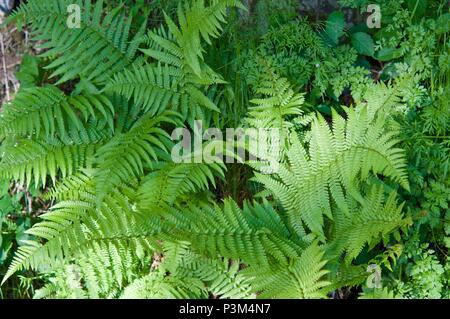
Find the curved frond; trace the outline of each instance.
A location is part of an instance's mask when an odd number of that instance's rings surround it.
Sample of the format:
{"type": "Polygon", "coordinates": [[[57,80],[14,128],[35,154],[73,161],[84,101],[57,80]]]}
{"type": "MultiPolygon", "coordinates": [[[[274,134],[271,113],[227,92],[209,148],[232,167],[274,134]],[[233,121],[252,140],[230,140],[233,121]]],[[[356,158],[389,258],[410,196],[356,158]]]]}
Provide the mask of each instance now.
{"type": "Polygon", "coordinates": [[[313,244],[303,251],[301,255],[288,266],[280,265],[257,267],[251,266],[243,272],[245,276],[251,277],[252,289],[256,292],[260,292],[259,298],[284,298],[309,299],[326,298],[326,293],[324,289],[330,284],[326,279],[326,275],[328,271],[324,269],[326,262],[323,258],[325,250],[316,244],[313,244]]]}
{"type": "Polygon", "coordinates": [[[40,47],[47,50],[42,56],[52,56],[57,58],[46,67],[54,70],[51,77],[60,76],[57,85],[80,76],[91,82],[101,83],[107,80],[109,76],[134,62],[136,52],[143,39],[145,24],[141,26],[134,36],[131,35],[132,25],[132,18],[125,18],[121,6],[108,12],[104,12],[103,7],[104,1],[100,0],[93,4],[88,0],[37,0],[22,4],[14,15],[14,19],[30,24],[33,30],[34,40],[44,42],[40,47]],[[80,26],[68,26],[68,7],[73,4],[78,5],[81,12],[80,26]]]}
{"type": "Polygon", "coordinates": [[[219,207],[186,207],[183,211],[175,210],[168,211],[164,216],[168,223],[168,236],[178,240],[184,240],[190,242],[194,251],[214,257],[218,255],[233,259],[238,259],[250,264],[266,264],[270,258],[286,265],[289,258],[295,258],[306,244],[305,240],[290,232],[279,216],[267,202],[263,205],[256,204],[252,206],[246,204],[242,211],[233,200],[225,200],[223,210],[219,207]]]}
{"type": "Polygon", "coordinates": [[[110,101],[104,95],[84,95],[66,96],[57,88],[53,86],[47,86],[42,88],[28,88],[22,89],[11,103],[5,105],[3,112],[0,115],[0,136],[23,135],[35,136],[39,138],[41,136],[53,136],[57,133],[61,138],[65,138],[70,130],[75,129],[79,131],[84,130],[84,125],[91,119],[103,119],[112,127],[114,108],[110,101]]]}

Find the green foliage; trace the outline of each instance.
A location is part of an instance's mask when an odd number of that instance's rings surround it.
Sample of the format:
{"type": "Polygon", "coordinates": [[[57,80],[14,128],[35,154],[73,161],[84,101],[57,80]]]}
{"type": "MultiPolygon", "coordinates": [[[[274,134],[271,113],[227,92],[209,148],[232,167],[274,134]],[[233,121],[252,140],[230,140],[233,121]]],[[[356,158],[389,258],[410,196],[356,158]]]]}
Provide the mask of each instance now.
{"type": "Polygon", "coordinates": [[[305,120],[305,117],[301,117],[304,113],[303,107],[304,101],[304,96],[294,92],[289,82],[286,78],[281,78],[270,69],[268,69],[265,78],[255,90],[256,94],[262,97],[250,100],[251,105],[248,110],[248,117],[245,122],[251,127],[257,128],[280,129],[284,139],[288,135],[290,131],[295,125],[295,121],[305,120]]]}
{"type": "Polygon", "coordinates": [[[329,15],[326,24],[324,32],[325,37],[327,42],[329,42],[330,46],[336,46],[339,42],[339,38],[344,35],[344,31],[346,23],[345,20],[343,13],[336,11],[329,15]]]}
{"type": "MultiPolygon", "coordinates": [[[[81,9],[81,28],[67,28],[69,0],[37,0],[23,3],[8,21],[30,29],[33,43],[39,43],[40,57],[26,56],[17,75],[22,85],[13,100],[1,106],[0,123],[0,268],[7,297],[58,298],[338,298],[342,296],[365,298],[448,298],[450,230],[449,120],[448,29],[444,2],[374,1],[383,6],[383,28],[372,30],[356,22],[351,29],[340,9],[313,23],[308,17],[297,17],[295,1],[258,1],[247,8],[239,0],[154,1],[149,9],[143,1],[74,1],[81,9]],[[279,151],[270,159],[277,169],[269,174],[259,162],[221,163],[174,162],[171,155],[174,145],[170,134],[176,128],[195,128],[195,120],[202,120],[205,128],[280,129],[279,151]],[[380,287],[372,288],[367,282],[372,265],[380,268],[380,287]],[[255,32],[241,32],[255,26],[255,32]]],[[[342,5],[364,9],[368,1],[340,1],[342,5]]],[[[200,146],[214,145],[210,140],[200,146]]]]}
{"type": "Polygon", "coordinates": [[[253,286],[256,291],[261,291],[261,298],[316,298],[326,298],[326,292],[322,288],[327,286],[330,283],[322,279],[328,272],[323,268],[326,263],[323,259],[324,254],[323,249],[313,244],[303,251],[301,255],[288,267],[279,265],[257,269],[250,267],[246,272],[247,275],[253,277],[253,286]]]}
{"type": "Polygon", "coordinates": [[[366,33],[362,32],[358,32],[353,34],[352,34],[351,38],[353,47],[356,49],[359,54],[370,56],[373,56],[374,52],[374,43],[371,37],[366,33]]]}
{"type": "Polygon", "coordinates": [[[48,49],[42,56],[56,58],[46,67],[54,70],[51,77],[61,76],[57,84],[63,83],[80,76],[91,82],[103,82],[112,74],[133,63],[138,48],[143,39],[144,23],[133,37],[129,37],[132,26],[132,18],[126,19],[120,7],[109,12],[103,17],[103,1],[98,1],[92,6],[91,1],[81,0],[74,2],[82,8],[81,28],[67,28],[67,8],[74,1],[65,0],[63,1],[34,1],[25,6],[21,6],[12,18],[22,24],[24,20],[34,28],[36,35],[35,40],[43,41],[42,48],[48,49]]]}
{"type": "MultiPolygon", "coordinates": [[[[14,251],[19,247],[26,244],[28,240],[32,240],[33,236],[25,232],[36,222],[36,218],[30,213],[34,210],[39,210],[43,208],[35,201],[37,197],[41,195],[38,189],[31,185],[28,190],[21,187],[17,184],[10,184],[8,180],[1,180],[0,185],[0,273],[3,278],[14,255],[14,251]]],[[[38,275],[28,272],[18,272],[8,282],[0,288],[0,298],[28,298],[32,297],[35,291],[35,287],[39,285],[44,276],[38,275]]]]}
{"type": "Polygon", "coordinates": [[[384,134],[384,117],[379,117],[374,121],[369,118],[364,107],[361,111],[348,109],[346,121],[334,112],[332,130],[321,116],[315,119],[312,124],[308,152],[301,144],[299,140],[294,136],[287,154],[289,166],[282,165],[278,174],[280,180],[264,175],[256,174],[256,180],[264,184],[279,199],[286,210],[292,222],[299,231],[304,232],[304,224],[323,241],[324,237],[324,222],[323,215],[333,219],[331,206],[334,202],[338,208],[348,215],[350,214],[348,204],[345,199],[350,196],[355,200],[363,203],[363,198],[358,188],[359,182],[368,179],[370,174],[381,174],[391,177],[405,188],[409,187],[406,177],[405,164],[401,149],[393,147],[397,143],[392,134],[384,134]]]}

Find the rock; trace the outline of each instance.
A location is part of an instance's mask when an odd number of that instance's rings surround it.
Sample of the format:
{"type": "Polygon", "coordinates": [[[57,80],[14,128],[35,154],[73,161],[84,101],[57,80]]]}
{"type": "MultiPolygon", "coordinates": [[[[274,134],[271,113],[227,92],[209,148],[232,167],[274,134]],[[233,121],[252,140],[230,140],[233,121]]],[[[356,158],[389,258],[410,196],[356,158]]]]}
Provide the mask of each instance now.
{"type": "Polygon", "coordinates": [[[339,4],[337,0],[299,0],[299,9],[300,13],[305,14],[316,17],[316,19],[322,18],[326,18],[329,14],[336,10],[343,12],[347,22],[351,25],[353,25],[354,19],[358,19],[356,18],[354,10],[347,8],[340,8],[339,4]]]}
{"type": "Polygon", "coordinates": [[[0,0],[0,15],[5,15],[11,11],[14,7],[15,0],[0,0]]]}
{"type": "Polygon", "coordinates": [[[338,5],[336,0],[302,0],[299,5],[300,9],[300,11],[309,12],[313,12],[328,13],[333,11],[337,9],[338,5]]]}

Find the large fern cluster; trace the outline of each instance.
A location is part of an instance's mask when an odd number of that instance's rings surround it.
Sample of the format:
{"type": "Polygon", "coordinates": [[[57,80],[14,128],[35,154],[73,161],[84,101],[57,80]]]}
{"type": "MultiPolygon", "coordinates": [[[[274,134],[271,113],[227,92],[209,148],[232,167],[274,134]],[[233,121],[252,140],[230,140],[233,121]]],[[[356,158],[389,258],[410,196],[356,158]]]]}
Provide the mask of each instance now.
{"type": "MultiPolygon", "coordinates": [[[[306,111],[304,95],[271,65],[264,65],[263,81],[254,84],[254,97],[240,126],[266,129],[277,128],[282,131],[281,149],[275,158],[280,170],[268,175],[255,163],[248,163],[254,176],[251,184],[262,190],[260,196],[244,201],[226,196],[220,199],[212,190],[225,179],[228,166],[222,163],[174,163],[170,156],[173,145],[170,134],[175,127],[194,127],[194,120],[204,120],[208,126],[221,115],[219,106],[227,103],[224,90],[233,90],[220,74],[206,63],[208,48],[221,35],[228,11],[244,8],[238,0],[197,0],[180,2],[175,14],[164,14],[164,25],[147,30],[147,24],[124,5],[111,10],[103,1],[78,0],[82,15],[80,28],[66,28],[67,6],[74,1],[36,0],[22,5],[11,19],[32,29],[33,40],[39,41],[49,77],[44,85],[20,89],[12,102],[4,105],[0,120],[1,155],[0,177],[41,188],[53,205],[27,233],[33,237],[18,249],[3,282],[16,272],[29,269],[48,274],[51,278],[45,287],[38,291],[36,297],[141,298],[248,298],[252,297],[287,298],[325,298],[336,289],[361,283],[367,276],[365,263],[356,260],[363,249],[371,249],[411,222],[402,212],[394,187],[409,189],[404,152],[399,148],[392,118],[387,119],[382,110],[397,104],[396,97],[388,98],[383,90],[363,90],[355,107],[333,110],[331,119],[306,111]]],[[[288,26],[302,36],[291,50],[291,37],[284,40],[269,34],[264,41],[268,51],[280,47],[305,59],[308,82],[317,59],[321,59],[321,41],[312,46],[318,36],[313,30],[288,26]]],[[[229,101],[236,96],[228,91],[229,101]]]]}

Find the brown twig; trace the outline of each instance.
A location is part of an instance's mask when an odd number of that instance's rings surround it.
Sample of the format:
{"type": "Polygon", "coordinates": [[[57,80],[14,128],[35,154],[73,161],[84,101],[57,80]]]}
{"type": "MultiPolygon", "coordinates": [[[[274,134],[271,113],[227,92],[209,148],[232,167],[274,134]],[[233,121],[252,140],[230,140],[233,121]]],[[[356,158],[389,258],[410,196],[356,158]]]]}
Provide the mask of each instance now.
{"type": "Polygon", "coordinates": [[[8,101],[10,100],[9,87],[8,79],[6,62],[5,55],[5,51],[3,39],[3,35],[0,31],[0,47],[2,58],[2,63],[4,76],[6,95],[6,100],[8,101]]]}

